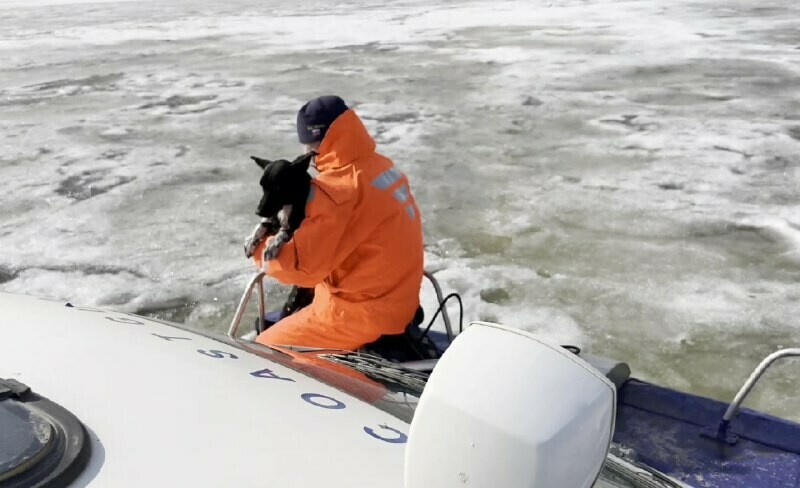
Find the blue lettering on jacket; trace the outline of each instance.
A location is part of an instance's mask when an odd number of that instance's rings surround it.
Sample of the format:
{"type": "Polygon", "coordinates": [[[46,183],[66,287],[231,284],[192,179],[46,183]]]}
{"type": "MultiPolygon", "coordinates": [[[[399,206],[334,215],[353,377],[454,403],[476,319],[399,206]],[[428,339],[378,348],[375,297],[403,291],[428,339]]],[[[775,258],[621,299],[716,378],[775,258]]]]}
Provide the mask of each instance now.
{"type": "Polygon", "coordinates": [[[371,182],[372,186],[380,190],[385,190],[393,185],[403,177],[402,173],[394,167],[391,167],[380,174],[371,182]]]}

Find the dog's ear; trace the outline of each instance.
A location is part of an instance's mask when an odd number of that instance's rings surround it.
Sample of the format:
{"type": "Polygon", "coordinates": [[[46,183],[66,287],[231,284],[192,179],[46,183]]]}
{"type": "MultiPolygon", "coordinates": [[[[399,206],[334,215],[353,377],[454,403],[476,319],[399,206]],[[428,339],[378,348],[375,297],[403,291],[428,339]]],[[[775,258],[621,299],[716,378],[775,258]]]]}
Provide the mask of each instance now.
{"type": "Polygon", "coordinates": [[[316,153],[312,151],[307,153],[296,158],[292,163],[292,169],[302,170],[303,172],[307,172],[309,168],[311,161],[316,154],[316,153]]]}
{"type": "Polygon", "coordinates": [[[257,157],[258,156],[250,156],[250,157],[257,165],[263,169],[266,169],[267,166],[272,163],[272,161],[257,157]]]}

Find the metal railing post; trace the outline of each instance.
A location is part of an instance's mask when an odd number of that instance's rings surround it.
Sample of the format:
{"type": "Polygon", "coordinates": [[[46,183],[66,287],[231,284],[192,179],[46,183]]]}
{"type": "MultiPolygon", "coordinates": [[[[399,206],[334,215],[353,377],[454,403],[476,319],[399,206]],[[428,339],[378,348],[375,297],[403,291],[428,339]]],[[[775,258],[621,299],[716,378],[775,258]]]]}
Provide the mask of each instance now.
{"type": "Polygon", "coordinates": [[[726,439],[727,429],[733,417],[738,410],[745,399],[759,380],[770,366],[775,362],[780,359],[788,357],[800,357],[800,348],[790,348],[777,351],[771,354],[764,359],[753,372],[738,392],[724,414],[717,430],[717,437],[721,439],[726,439]]]}
{"type": "Polygon", "coordinates": [[[263,274],[261,279],[257,281],[258,305],[258,311],[259,315],[258,319],[259,323],[259,331],[265,331],[265,319],[266,309],[264,289],[263,278],[263,274]]]}
{"type": "MultiPolygon", "coordinates": [[[[424,271],[424,275],[431,283],[434,288],[437,298],[437,302],[440,306],[444,298],[442,292],[441,288],[437,280],[433,276],[430,272],[424,271]]],[[[448,337],[448,340],[452,341],[454,338],[450,319],[449,314],[445,305],[442,310],[442,315],[448,337]]]]}
{"type": "Polygon", "coordinates": [[[258,284],[259,292],[259,312],[261,316],[260,320],[263,328],[264,313],[262,311],[265,307],[263,289],[263,282],[264,272],[259,272],[250,280],[240,301],[230,325],[227,335],[232,339],[236,339],[236,335],[242,318],[245,312],[251,296],[253,288],[258,284]]]}

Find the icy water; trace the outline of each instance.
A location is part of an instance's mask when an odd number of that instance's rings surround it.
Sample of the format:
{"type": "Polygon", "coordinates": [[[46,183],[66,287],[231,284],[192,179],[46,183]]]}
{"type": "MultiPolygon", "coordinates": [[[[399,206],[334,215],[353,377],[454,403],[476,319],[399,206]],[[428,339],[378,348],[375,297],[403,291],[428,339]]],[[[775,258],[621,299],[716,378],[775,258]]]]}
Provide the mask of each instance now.
{"type": "MultiPolygon", "coordinates": [[[[488,2],[291,2],[235,0],[220,2],[0,2],[0,288],[153,315],[222,332],[252,268],[242,255],[241,242],[255,222],[259,173],[247,156],[292,157],[298,153],[294,129],[295,110],[308,98],[324,93],[340,93],[364,119],[383,151],[408,174],[424,217],[428,264],[448,290],[463,294],[467,319],[498,320],[629,362],[637,377],[692,392],[728,400],[760,358],[778,348],[800,345],[800,6],[795,0],[745,2],[731,0],[488,2]]],[[[800,421],[800,364],[788,362],[769,373],[747,404],[800,421]]]]}

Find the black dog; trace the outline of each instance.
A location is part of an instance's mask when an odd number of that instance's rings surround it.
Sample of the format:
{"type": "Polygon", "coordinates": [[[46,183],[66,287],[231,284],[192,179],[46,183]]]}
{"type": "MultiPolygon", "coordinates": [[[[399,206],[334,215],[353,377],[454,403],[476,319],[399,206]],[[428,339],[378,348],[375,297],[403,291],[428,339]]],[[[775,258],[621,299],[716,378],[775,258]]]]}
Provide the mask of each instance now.
{"type": "Polygon", "coordinates": [[[267,236],[274,236],[265,252],[265,257],[270,260],[276,257],[282,245],[289,240],[305,216],[305,205],[309,194],[311,178],[307,171],[314,153],[308,153],[290,162],[286,160],[272,161],[253,156],[250,157],[264,170],[260,182],[263,194],[255,213],[262,217],[262,221],[245,243],[245,254],[250,257],[261,240],[267,236]]]}
{"type": "MultiPolygon", "coordinates": [[[[263,171],[260,181],[263,194],[255,213],[263,219],[244,243],[246,257],[251,257],[262,240],[268,236],[272,236],[264,252],[263,260],[275,259],[284,244],[289,241],[305,217],[305,206],[309,196],[311,178],[308,171],[314,153],[310,152],[299,157],[293,161],[281,160],[272,161],[253,156],[250,156],[263,171]]],[[[309,304],[313,298],[313,289],[293,287],[280,315],[284,317],[309,304]]]]}

